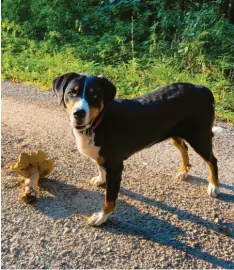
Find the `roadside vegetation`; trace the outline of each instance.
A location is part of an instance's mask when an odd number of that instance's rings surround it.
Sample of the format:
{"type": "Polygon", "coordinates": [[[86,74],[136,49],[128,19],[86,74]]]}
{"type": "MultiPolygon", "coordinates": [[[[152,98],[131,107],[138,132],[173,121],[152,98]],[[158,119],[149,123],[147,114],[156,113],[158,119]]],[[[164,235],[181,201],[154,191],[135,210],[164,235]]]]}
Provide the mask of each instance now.
{"type": "Polygon", "coordinates": [[[191,1],[180,0],[176,1],[167,0],[163,1],[159,0],[148,1],[144,0],[123,1],[77,0],[50,0],[2,0],[2,79],[9,79],[13,82],[26,82],[37,86],[43,89],[51,89],[51,81],[57,76],[67,72],[74,71],[82,73],[102,74],[115,83],[118,89],[118,97],[131,97],[149,92],[158,87],[175,82],[191,82],[206,86],[212,90],[215,96],[217,113],[218,117],[233,122],[234,119],[234,1],[222,1],[218,0],[208,1],[199,0],[191,1]]]}

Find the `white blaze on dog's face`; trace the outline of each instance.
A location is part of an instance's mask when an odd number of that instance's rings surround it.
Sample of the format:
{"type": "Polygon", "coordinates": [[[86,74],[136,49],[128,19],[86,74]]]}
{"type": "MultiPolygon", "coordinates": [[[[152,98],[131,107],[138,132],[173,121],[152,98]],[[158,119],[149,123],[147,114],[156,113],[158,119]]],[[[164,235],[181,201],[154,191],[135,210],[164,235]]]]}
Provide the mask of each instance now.
{"type": "Polygon", "coordinates": [[[90,125],[97,116],[102,110],[104,105],[103,106],[104,101],[103,92],[98,84],[93,77],[89,76],[83,76],[78,80],[74,80],[69,83],[65,92],[64,99],[66,106],[71,125],[77,129],[81,131],[87,128],[87,125],[90,125]]]}
{"type": "Polygon", "coordinates": [[[73,104],[71,104],[71,110],[69,110],[69,118],[72,126],[80,128],[79,127],[79,125],[84,126],[88,125],[90,123],[89,114],[90,116],[90,111],[88,103],[84,98],[81,98],[73,104]],[[78,117],[79,114],[79,119],[78,117]],[[83,114],[83,118],[82,116],[83,114]]]}
{"type": "Polygon", "coordinates": [[[103,77],[99,77],[86,75],[82,75],[75,73],[70,73],[61,76],[57,78],[53,81],[53,88],[59,99],[64,105],[67,110],[71,125],[75,128],[80,131],[87,129],[91,125],[95,119],[103,109],[106,104],[114,98],[116,91],[115,86],[103,77]]]}
{"type": "Polygon", "coordinates": [[[84,77],[84,81],[82,86],[80,82],[74,81],[76,82],[71,82],[68,86],[65,93],[65,103],[67,107],[67,110],[71,125],[76,128],[80,130],[81,130],[90,123],[90,109],[88,101],[86,92],[88,91],[87,88],[87,81],[84,77]]]}

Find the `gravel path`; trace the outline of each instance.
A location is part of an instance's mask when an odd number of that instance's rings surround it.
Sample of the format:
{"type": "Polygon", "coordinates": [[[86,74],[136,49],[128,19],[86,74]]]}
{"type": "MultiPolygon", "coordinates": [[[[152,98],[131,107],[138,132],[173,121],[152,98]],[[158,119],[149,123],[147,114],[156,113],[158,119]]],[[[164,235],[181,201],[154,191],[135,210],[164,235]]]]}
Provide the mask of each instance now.
{"type": "Polygon", "coordinates": [[[2,84],[2,248],[2,269],[60,268],[64,269],[79,268],[207,268],[234,268],[234,128],[222,123],[216,123],[224,128],[223,132],[214,139],[214,149],[219,162],[221,187],[222,194],[217,200],[207,196],[207,170],[202,160],[190,149],[191,162],[193,166],[190,172],[191,176],[189,182],[179,182],[174,179],[180,164],[179,152],[167,141],[136,154],[126,161],[117,209],[106,224],[99,228],[89,227],[86,223],[88,217],[102,206],[104,190],[91,185],[89,181],[97,172],[95,165],[77,152],[66,115],[62,108],[57,106],[55,98],[51,92],[45,92],[21,85],[13,85],[8,82],[2,84]],[[40,197],[34,205],[27,205],[18,198],[22,188],[22,179],[9,170],[11,164],[15,162],[21,151],[28,151],[42,149],[56,161],[56,169],[48,178],[40,181],[40,197]]]}

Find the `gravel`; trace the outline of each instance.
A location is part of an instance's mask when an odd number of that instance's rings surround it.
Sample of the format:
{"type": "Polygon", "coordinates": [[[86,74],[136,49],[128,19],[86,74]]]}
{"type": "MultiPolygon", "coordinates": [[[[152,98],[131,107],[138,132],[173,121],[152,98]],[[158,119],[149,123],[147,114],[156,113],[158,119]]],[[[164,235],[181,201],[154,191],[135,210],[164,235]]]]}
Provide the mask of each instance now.
{"type": "Polygon", "coordinates": [[[221,194],[217,200],[207,196],[207,171],[204,163],[193,150],[189,149],[192,167],[189,181],[179,182],[174,178],[181,163],[178,151],[167,141],[137,153],[126,161],[117,209],[108,222],[99,228],[89,227],[86,222],[88,217],[94,212],[100,210],[104,196],[104,189],[92,186],[89,181],[97,172],[95,165],[89,160],[78,153],[69,126],[64,110],[58,106],[52,91],[47,92],[19,84],[4,82],[2,86],[2,197],[2,269],[19,269],[50,268],[72,269],[77,268],[134,268],[234,268],[234,127],[221,122],[215,124],[224,128],[223,132],[214,138],[214,149],[219,162],[221,194]],[[49,177],[40,181],[39,197],[34,205],[25,205],[19,195],[22,190],[22,179],[10,171],[10,165],[15,162],[22,151],[34,151],[42,148],[56,163],[56,169],[49,177]]]}

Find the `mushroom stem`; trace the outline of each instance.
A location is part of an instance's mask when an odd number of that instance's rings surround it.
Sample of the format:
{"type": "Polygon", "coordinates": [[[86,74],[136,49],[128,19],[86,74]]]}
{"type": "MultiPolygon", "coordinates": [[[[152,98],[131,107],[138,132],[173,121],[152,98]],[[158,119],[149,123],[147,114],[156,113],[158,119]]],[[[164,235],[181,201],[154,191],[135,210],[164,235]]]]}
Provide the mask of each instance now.
{"type": "Polygon", "coordinates": [[[37,167],[32,167],[28,169],[30,170],[29,171],[28,176],[25,181],[25,185],[24,192],[22,198],[25,202],[29,203],[35,200],[36,198],[36,191],[38,187],[39,176],[39,172],[37,167]]]}

